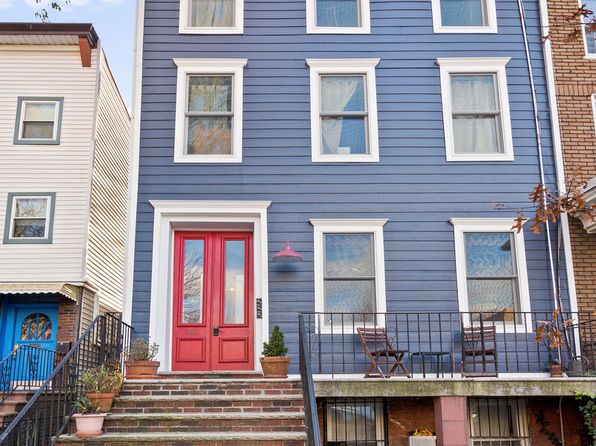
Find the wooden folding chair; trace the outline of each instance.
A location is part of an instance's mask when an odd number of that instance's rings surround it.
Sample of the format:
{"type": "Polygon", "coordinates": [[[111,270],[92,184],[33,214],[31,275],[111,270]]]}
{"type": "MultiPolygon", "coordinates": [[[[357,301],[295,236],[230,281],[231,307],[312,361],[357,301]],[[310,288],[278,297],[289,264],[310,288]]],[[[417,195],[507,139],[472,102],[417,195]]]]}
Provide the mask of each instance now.
{"type": "Polygon", "coordinates": [[[462,377],[498,377],[498,355],[496,341],[496,326],[480,326],[462,327],[462,377]],[[465,366],[472,366],[473,371],[467,371],[465,366]],[[494,366],[494,371],[488,369],[490,364],[492,369],[494,366]]]}
{"type": "Polygon", "coordinates": [[[358,327],[357,330],[358,335],[366,354],[370,358],[371,363],[365,373],[364,378],[373,378],[375,377],[388,378],[392,376],[403,376],[412,377],[403,363],[403,359],[408,350],[401,350],[394,348],[385,328],[368,328],[358,327]],[[379,365],[380,358],[387,358],[388,368],[389,366],[389,358],[391,358],[391,368],[386,374],[379,365]],[[376,373],[372,372],[376,369],[376,373]]]}

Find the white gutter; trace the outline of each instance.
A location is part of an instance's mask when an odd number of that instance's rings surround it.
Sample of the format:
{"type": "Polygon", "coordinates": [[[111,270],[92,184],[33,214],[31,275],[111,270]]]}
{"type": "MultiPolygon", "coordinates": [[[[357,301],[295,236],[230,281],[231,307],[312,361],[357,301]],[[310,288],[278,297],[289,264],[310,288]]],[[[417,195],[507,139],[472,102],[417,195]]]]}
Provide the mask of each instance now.
{"type": "MultiPolygon", "coordinates": [[[[542,30],[543,48],[550,114],[551,127],[556,174],[558,191],[561,195],[567,192],[565,180],[564,161],[561,139],[560,126],[553,60],[552,43],[549,37],[550,30],[547,0],[539,0],[541,26],[542,30]]],[[[578,308],[577,295],[569,228],[569,222],[567,214],[563,213],[561,216],[561,230],[563,238],[563,242],[568,291],[570,306],[570,311],[577,312],[578,308]]]]}
{"type": "Polygon", "coordinates": [[[132,121],[131,144],[131,155],[129,179],[129,188],[127,234],[127,240],[125,256],[125,263],[126,267],[124,285],[123,319],[126,323],[131,323],[132,315],[133,283],[134,277],[134,257],[136,234],[136,221],[138,188],[139,166],[140,137],[142,86],[143,45],[144,23],[144,10],[145,4],[144,0],[137,0],[136,17],[136,30],[135,45],[133,53],[134,64],[133,69],[133,100],[131,117],[132,121]]]}

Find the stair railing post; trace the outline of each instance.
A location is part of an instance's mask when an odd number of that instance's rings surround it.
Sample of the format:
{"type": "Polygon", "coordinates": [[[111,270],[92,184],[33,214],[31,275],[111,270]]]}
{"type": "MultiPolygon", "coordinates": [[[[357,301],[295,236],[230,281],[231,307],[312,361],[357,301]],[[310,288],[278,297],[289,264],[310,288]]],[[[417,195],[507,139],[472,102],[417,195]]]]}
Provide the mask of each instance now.
{"type": "Polygon", "coordinates": [[[308,346],[305,331],[304,314],[299,314],[299,366],[302,385],[305,410],[305,420],[307,435],[307,442],[309,446],[321,446],[321,440],[320,429],[318,419],[318,413],[312,373],[308,346]]]}

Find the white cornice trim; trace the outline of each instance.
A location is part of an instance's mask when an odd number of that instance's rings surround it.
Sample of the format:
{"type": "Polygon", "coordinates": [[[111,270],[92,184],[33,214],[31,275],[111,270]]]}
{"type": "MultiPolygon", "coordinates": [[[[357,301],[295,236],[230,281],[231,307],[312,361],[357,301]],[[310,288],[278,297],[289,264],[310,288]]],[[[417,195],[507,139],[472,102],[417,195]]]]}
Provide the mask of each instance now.
{"type": "Polygon", "coordinates": [[[314,226],[326,227],[339,226],[345,227],[364,226],[383,226],[390,220],[386,219],[309,219],[310,223],[314,226]]]}
{"type": "Polygon", "coordinates": [[[359,59],[306,59],[306,64],[312,68],[336,69],[355,68],[375,68],[380,62],[381,58],[363,58],[359,59]]]}
{"type": "Polygon", "coordinates": [[[506,218],[452,218],[449,220],[452,225],[465,226],[490,225],[502,225],[500,226],[509,225],[513,226],[516,222],[515,218],[510,218],[504,217],[506,218]]]}
{"type": "Polygon", "coordinates": [[[182,214],[191,214],[199,212],[204,213],[206,208],[210,210],[230,211],[245,210],[260,211],[265,210],[271,205],[271,201],[226,201],[204,200],[150,200],[149,203],[159,212],[163,212],[169,210],[174,210],[182,214]]]}
{"type": "Polygon", "coordinates": [[[176,67],[192,69],[197,68],[203,71],[209,68],[213,68],[219,71],[223,68],[241,68],[247,65],[249,59],[243,58],[236,59],[226,58],[219,59],[215,58],[208,58],[204,59],[200,58],[174,58],[173,61],[176,67]]]}
{"type": "Polygon", "coordinates": [[[468,58],[437,58],[438,65],[443,66],[443,65],[448,66],[454,65],[460,67],[465,67],[481,65],[488,66],[506,66],[511,59],[511,57],[470,57],[468,58]]]}

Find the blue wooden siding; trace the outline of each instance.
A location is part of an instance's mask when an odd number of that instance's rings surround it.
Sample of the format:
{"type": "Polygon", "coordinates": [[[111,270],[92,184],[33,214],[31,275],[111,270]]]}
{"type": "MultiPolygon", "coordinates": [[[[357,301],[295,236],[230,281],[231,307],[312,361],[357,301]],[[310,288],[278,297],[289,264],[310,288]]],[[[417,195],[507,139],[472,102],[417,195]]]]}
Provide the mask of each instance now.
{"type": "MultiPolygon", "coordinates": [[[[497,0],[499,34],[432,34],[431,0],[371,0],[372,35],[306,35],[305,0],[245,0],[245,35],[215,36],[178,34],[178,0],[146,0],[140,166],[134,284],[133,321],[137,334],[147,333],[149,320],[153,214],[148,199],[205,200],[272,200],[269,212],[269,259],[289,239],[306,260],[291,273],[270,262],[270,322],[282,325],[293,353],[297,352],[297,312],[314,310],[313,233],[309,218],[389,218],[385,230],[386,286],[388,311],[458,310],[452,217],[513,217],[514,211],[496,211],[490,202],[502,202],[514,209],[527,205],[528,192],[539,182],[537,152],[529,81],[516,0],[497,0]],[[242,164],[198,165],[173,163],[176,69],[171,58],[248,58],[244,73],[244,135],[242,164]],[[377,72],[380,164],[312,164],[310,143],[309,72],[305,58],[381,58],[377,72]],[[514,162],[446,162],[445,157],[439,69],[435,62],[438,57],[512,57],[507,68],[515,157],[514,162]]],[[[525,0],[543,131],[546,171],[551,184],[555,180],[539,25],[538,0],[525,0]]],[[[525,235],[533,310],[549,310],[552,301],[544,236],[525,235]]]]}

